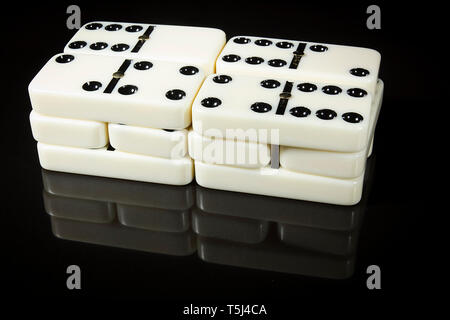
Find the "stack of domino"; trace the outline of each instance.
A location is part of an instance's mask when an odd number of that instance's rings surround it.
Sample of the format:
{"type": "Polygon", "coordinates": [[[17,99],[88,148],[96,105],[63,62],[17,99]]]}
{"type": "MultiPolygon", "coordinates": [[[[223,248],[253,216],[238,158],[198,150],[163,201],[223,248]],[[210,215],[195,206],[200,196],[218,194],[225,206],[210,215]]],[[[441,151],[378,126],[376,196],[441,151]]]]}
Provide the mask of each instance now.
{"type": "Polygon", "coordinates": [[[38,152],[41,166],[48,170],[185,186],[193,180],[193,162],[187,151],[187,130],[191,125],[191,109],[192,103],[205,77],[214,72],[216,59],[225,44],[225,34],[222,30],[207,28],[104,22],[92,22],[82,27],[64,48],[64,52],[51,58],[29,85],[29,92],[33,110],[30,116],[33,135],[38,142],[38,152]]]}
{"type": "Polygon", "coordinates": [[[253,37],[233,37],[225,46],[225,35],[222,30],[206,28],[103,22],[93,22],[82,27],[65,47],[64,52],[51,58],[29,85],[29,89],[33,110],[30,116],[33,134],[38,143],[38,150],[41,166],[49,170],[177,185],[189,184],[194,178],[194,158],[197,183],[204,187],[344,205],[356,204],[361,198],[366,158],[370,155],[374,132],[382,100],[383,84],[378,78],[380,55],[376,51],[362,48],[276,39],[264,39],[253,37]]]}
{"type": "Polygon", "coordinates": [[[366,159],[370,154],[374,131],[382,101],[383,83],[378,78],[380,54],[374,50],[362,48],[277,39],[266,39],[244,36],[229,39],[216,63],[216,74],[207,77],[192,106],[192,130],[189,134],[189,153],[195,160],[196,180],[201,186],[218,189],[344,205],[353,205],[360,201],[362,192],[366,159]]]}

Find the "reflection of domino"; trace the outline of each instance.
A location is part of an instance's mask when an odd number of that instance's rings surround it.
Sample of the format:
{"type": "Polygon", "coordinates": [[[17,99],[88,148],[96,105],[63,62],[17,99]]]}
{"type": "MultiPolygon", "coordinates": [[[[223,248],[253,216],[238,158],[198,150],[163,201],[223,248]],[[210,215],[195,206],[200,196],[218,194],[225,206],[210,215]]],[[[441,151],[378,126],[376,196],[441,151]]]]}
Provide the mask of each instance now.
{"type": "Polygon", "coordinates": [[[185,256],[190,255],[196,251],[195,236],[190,230],[185,232],[170,232],[152,231],[141,229],[127,227],[117,223],[97,223],[78,221],[51,217],[51,225],[53,234],[57,237],[63,239],[120,248],[178,256],[185,256]]]}
{"type": "Polygon", "coordinates": [[[194,203],[192,186],[174,186],[159,184],[142,183],[134,181],[111,179],[106,178],[47,171],[43,170],[42,174],[44,189],[43,195],[46,212],[55,217],[79,221],[103,223],[112,223],[116,221],[125,226],[134,228],[167,232],[186,232],[190,227],[190,209],[194,203]]]}
{"type": "Polygon", "coordinates": [[[143,207],[117,203],[117,217],[119,222],[123,225],[128,227],[149,230],[167,232],[187,232],[190,228],[190,210],[172,210],[168,209],[143,207]]]}
{"type": "Polygon", "coordinates": [[[195,236],[190,229],[190,208],[193,204],[192,188],[188,186],[172,186],[160,184],[153,184],[56,172],[52,172],[43,170],[43,179],[44,189],[43,194],[45,211],[51,216],[52,228],[55,236],[65,239],[145,251],[177,255],[188,255],[195,251],[195,236]]]}
{"type": "Polygon", "coordinates": [[[355,253],[358,241],[359,233],[359,228],[350,232],[344,232],[325,230],[314,228],[278,223],[277,226],[277,231],[280,241],[289,246],[294,246],[308,250],[330,254],[345,256],[353,255],[355,253]]]}
{"type": "Polygon", "coordinates": [[[195,208],[192,212],[192,227],[195,233],[203,237],[207,237],[212,238],[232,241],[253,244],[262,242],[267,237],[269,230],[270,222],[262,220],[251,219],[242,217],[236,217],[224,215],[216,215],[205,212],[198,208],[195,208]]]}
{"type": "Polygon", "coordinates": [[[157,208],[153,207],[139,206],[79,198],[75,198],[56,195],[44,191],[43,195],[45,211],[53,217],[78,221],[97,223],[119,223],[124,226],[132,228],[165,232],[176,232],[176,233],[188,231],[190,227],[190,210],[176,210],[165,208],[157,208]]]}
{"type": "Polygon", "coordinates": [[[50,171],[42,169],[42,178],[44,189],[47,193],[68,198],[73,198],[100,201],[119,203],[125,205],[140,207],[150,207],[171,210],[185,211],[191,208],[194,204],[194,193],[192,184],[184,186],[177,186],[113,179],[109,178],[50,171]]]}
{"type": "Polygon", "coordinates": [[[82,199],[76,199],[69,197],[58,196],[51,194],[44,190],[43,193],[43,199],[45,211],[51,216],[66,219],[96,223],[110,223],[116,219],[116,206],[114,203],[96,200],[82,199]]]}
{"type": "Polygon", "coordinates": [[[303,250],[285,245],[279,241],[274,241],[270,239],[258,244],[246,244],[237,242],[227,241],[203,237],[198,237],[197,244],[198,248],[197,251],[200,259],[207,262],[249,268],[319,277],[335,279],[344,279],[350,277],[354,271],[355,256],[339,256],[319,253],[308,250],[303,250]]]}

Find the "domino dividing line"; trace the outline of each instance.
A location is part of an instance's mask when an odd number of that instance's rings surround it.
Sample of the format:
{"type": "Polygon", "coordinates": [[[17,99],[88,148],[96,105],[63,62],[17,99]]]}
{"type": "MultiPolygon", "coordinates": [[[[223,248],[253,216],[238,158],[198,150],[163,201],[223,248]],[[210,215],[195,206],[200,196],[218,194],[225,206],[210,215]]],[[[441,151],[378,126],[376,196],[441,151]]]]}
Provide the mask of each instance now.
{"type": "Polygon", "coordinates": [[[275,169],[279,169],[280,167],[280,147],[281,146],[272,144],[271,147],[271,168],[275,169]]]}
{"type": "MultiPolygon", "coordinates": [[[[293,86],[293,82],[287,81],[286,82],[282,93],[280,93],[280,99],[276,112],[277,115],[284,115],[285,113],[289,98],[291,97],[291,94],[293,86]]],[[[277,145],[271,144],[271,168],[275,169],[279,169],[280,167],[280,149],[279,145],[277,145]]]]}
{"type": "Polygon", "coordinates": [[[113,78],[111,80],[108,85],[103,92],[108,94],[112,92],[121,78],[123,77],[126,71],[130,65],[132,60],[128,59],[126,59],[122,64],[118,70],[118,71],[113,74],[113,78]]]}
{"type": "Polygon", "coordinates": [[[301,59],[304,55],[304,51],[306,47],[306,43],[299,43],[299,44],[297,48],[295,52],[294,50],[294,57],[293,57],[289,66],[289,69],[297,69],[301,59]]]}
{"type": "Polygon", "coordinates": [[[292,86],[293,88],[293,82],[287,81],[286,81],[283,91],[280,95],[280,99],[276,112],[277,115],[284,115],[287,105],[288,101],[291,96],[292,86]]]}
{"type": "Polygon", "coordinates": [[[140,36],[138,41],[134,47],[131,52],[136,53],[140,50],[146,41],[147,40],[148,40],[150,35],[153,31],[154,30],[154,26],[149,26],[144,33],[140,36]]]}

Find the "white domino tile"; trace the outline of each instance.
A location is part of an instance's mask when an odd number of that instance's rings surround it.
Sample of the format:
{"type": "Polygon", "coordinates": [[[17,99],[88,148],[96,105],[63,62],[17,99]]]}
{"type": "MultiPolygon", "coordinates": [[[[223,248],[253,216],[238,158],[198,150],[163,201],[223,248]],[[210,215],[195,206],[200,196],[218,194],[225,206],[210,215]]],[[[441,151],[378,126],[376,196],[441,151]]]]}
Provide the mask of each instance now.
{"type": "Polygon", "coordinates": [[[319,150],[295,148],[287,147],[287,148],[280,146],[280,166],[286,169],[293,171],[345,179],[357,177],[363,173],[365,166],[367,155],[367,149],[355,153],[331,152],[319,150]]]}
{"type": "Polygon", "coordinates": [[[246,36],[238,36],[230,39],[225,46],[216,63],[216,73],[248,75],[286,79],[297,81],[324,82],[338,83],[346,86],[362,88],[372,93],[375,91],[381,57],[377,51],[365,48],[309,42],[246,36]],[[298,52],[296,65],[295,54],[298,52]]]}
{"type": "Polygon", "coordinates": [[[118,57],[81,54],[58,54],[51,58],[35,77],[29,85],[29,93],[33,109],[40,113],[54,116],[70,118],[127,124],[146,127],[170,129],[183,129],[189,126],[191,122],[191,106],[194,98],[204,78],[203,72],[197,68],[181,64],[158,61],[145,62],[125,59],[118,57]]]}
{"type": "Polygon", "coordinates": [[[204,82],[192,106],[192,120],[193,130],[201,135],[212,136],[219,132],[224,138],[229,130],[240,130],[246,133],[245,139],[254,142],[277,144],[287,146],[344,152],[357,152],[366,148],[368,141],[372,95],[363,90],[320,83],[313,84],[238,75],[229,76],[225,75],[210,75],[204,82]],[[265,135],[260,134],[263,130],[265,135]]]}
{"type": "Polygon", "coordinates": [[[187,157],[180,159],[169,159],[140,155],[117,151],[110,151],[105,148],[95,149],[89,149],[52,145],[38,142],[38,151],[40,163],[43,168],[49,170],[80,174],[149,182],[177,185],[184,185],[190,183],[193,179],[193,164],[191,159],[187,157]]]}
{"type": "Polygon", "coordinates": [[[194,131],[190,131],[188,140],[189,142],[189,154],[191,158],[198,161],[202,161],[206,163],[227,165],[251,168],[257,168],[266,166],[270,161],[270,147],[266,144],[240,141],[236,140],[226,140],[218,138],[213,138],[200,135],[194,131]]]}
{"type": "Polygon", "coordinates": [[[162,60],[198,66],[207,74],[214,72],[216,59],[225,44],[226,39],[225,34],[221,29],[183,26],[131,23],[98,21],[85,24],[73,37],[65,47],[64,52],[71,53],[82,53],[100,55],[108,55],[134,59],[162,60]]]}
{"type": "Polygon", "coordinates": [[[175,131],[169,130],[148,128],[117,124],[112,124],[108,124],[108,129],[110,141],[110,145],[117,150],[133,153],[173,159],[179,159],[185,157],[187,154],[187,130],[177,130],[175,131]]]}
{"type": "Polygon", "coordinates": [[[379,79],[375,96],[372,104],[369,131],[369,143],[366,148],[358,152],[350,153],[297,148],[280,146],[280,162],[281,166],[289,170],[339,178],[354,178],[360,176],[364,170],[366,162],[366,158],[370,156],[372,148],[374,133],[379,113],[381,108],[384,86],[383,81],[379,79]]]}
{"type": "Polygon", "coordinates": [[[65,118],[53,117],[40,114],[33,110],[30,114],[30,120],[33,137],[36,141],[51,144],[70,146],[84,148],[101,148],[108,144],[108,140],[107,127],[105,123],[96,121],[69,119],[65,118]]]}
{"type": "Polygon", "coordinates": [[[341,205],[353,205],[359,202],[361,198],[363,186],[363,175],[353,179],[340,179],[315,175],[294,172],[281,168],[277,169],[265,168],[243,168],[221,165],[208,164],[200,161],[195,161],[196,180],[198,184],[204,187],[216,189],[295,199],[341,205]]]}

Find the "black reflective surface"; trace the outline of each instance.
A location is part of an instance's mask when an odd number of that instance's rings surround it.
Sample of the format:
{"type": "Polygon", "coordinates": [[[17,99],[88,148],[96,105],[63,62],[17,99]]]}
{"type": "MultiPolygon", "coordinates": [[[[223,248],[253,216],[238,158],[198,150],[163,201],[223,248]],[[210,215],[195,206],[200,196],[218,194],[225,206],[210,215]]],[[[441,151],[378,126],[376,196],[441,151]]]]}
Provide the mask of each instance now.
{"type": "Polygon", "coordinates": [[[240,267],[335,279],[349,278],[353,274],[358,236],[363,220],[372,181],[375,159],[370,159],[366,172],[366,185],[362,201],[354,206],[337,206],[216,190],[201,187],[195,183],[185,186],[170,186],[56,172],[42,170],[44,208],[50,219],[52,233],[58,238],[80,242],[175,256],[187,256],[196,253],[200,261],[240,267]]]}
{"type": "Polygon", "coordinates": [[[273,6],[247,2],[236,5],[211,2],[206,6],[189,2],[175,3],[128,3],[80,2],[82,23],[101,20],[215,27],[225,30],[228,38],[241,35],[353,45],[377,49],[382,55],[380,74],[386,88],[375,140],[375,173],[363,214],[352,219],[347,210],[334,210],[312,205],[300,210],[302,214],[286,205],[290,201],[270,201],[243,194],[237,202],[235,195],[192,186],[195,197],[189,198],[189,192],[169,192],[166,198],[142,197],[140,191],[150,195],[155,191],[149,186],[118,188],[118,182],[83,190],[91,197],[74,196],[72,188],[57,195],[47,191],[44,198],[58,197],[49,208],[61,217],[46,214],[43,197],[44,184],[28,119],[31,108],[26,86],[49,58],[61,52],[75,32],[66,28],[67,7],[74,3],[39,4],[31,9],[20,4],[5,8],[2,59],[5,68],[2,79],[4,90],[2,102],[2,237],[3,260],[2,290],[6,297],[6,305],[61,317],[82,307],[80,302],[95,301],[103,312],[145,307],[145,318],[164,314],[171,319],[181,315],[182,306],[191,303],[265,303],[274,315],[287,314],[286,319],[306,317],[307,310],[313,310],[315,318],[323,312],[361,318],[379,311],[385,316],[392,313],[384,306],[399,307],[402,315],[421,307],[438,292],[428,286],[442,284],[445,277],[445,250],[434,251],[440,243],[438,227],[445,225],[445,205],[436,211],[432,205],[446,198],[428,195],[445,189],[433,183],[446,172],[437,170],[436,161],[445,145],[436,130],[440,129],[435,118],[423,116],[439,107],[445,108],[446,104],[436,92],[441,92],[444,58],[437,57],[444,51],[428,50],[445,39],[443,10],[438,6],[409,4],[396,8],[393,4],[379,3],[382,13],[381,30],[368,30],[366,24],[368,3],[356,5],[290,2],[275,10],[273,6]],[[82,271],[82,290],[74,292],[66,289],[66,267],[72,264],[78,264],[82,271]],[[368,291],[366,267],[373,264],[381,266],[381,291],[368,291]],[[70,305],[63,313],[54,312],[64,301],[70,305]],[[159,247],[142,239],[159,240],[167,245],[159,247]],[[187,211],[176,198],[192,203],[187,211]],[[112,193],[113,197],[106,197],[101,191],[112,193]],[[218,222],[225,227],[217,229],[218,222]],[[362,306],[362,312],[354,311],[362,306]]]}

